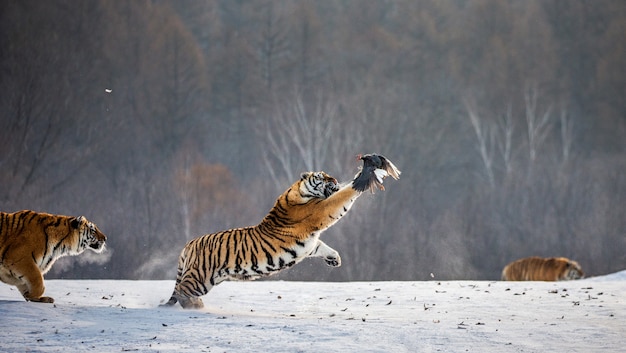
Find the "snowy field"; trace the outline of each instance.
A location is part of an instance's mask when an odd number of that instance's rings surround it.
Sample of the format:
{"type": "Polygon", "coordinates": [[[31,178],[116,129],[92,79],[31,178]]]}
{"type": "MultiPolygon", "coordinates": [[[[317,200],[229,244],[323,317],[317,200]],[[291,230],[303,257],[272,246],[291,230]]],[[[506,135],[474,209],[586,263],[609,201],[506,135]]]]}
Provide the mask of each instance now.
{"type": "Polygon", "coordinates": [[[245,282],[224,282],[203,298],[206,306],[202,311],[187,311],[178,306],[171,308],[157,307],[171,292],[174,281],[68,280],[48,280],[46,294],[57,299],[55,304],[28,303],[24,301],[16,288],[0,283],[0,352],[479,352],[624,352],[626,345],[626,270],[612,275],[568,282],[434,281],[418,282],[354,282],[344,283],[267,281],[245,282]]]}

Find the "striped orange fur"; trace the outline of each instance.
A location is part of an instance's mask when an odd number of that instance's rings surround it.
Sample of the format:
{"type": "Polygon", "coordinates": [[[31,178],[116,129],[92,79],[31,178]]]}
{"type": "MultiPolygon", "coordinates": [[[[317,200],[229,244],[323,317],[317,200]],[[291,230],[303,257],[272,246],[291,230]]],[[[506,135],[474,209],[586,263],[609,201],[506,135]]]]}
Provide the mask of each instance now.
{"type": "Polygon", "coordinates": [[[564,257],[540,258],[542,257],[529,257],[517,260],[505,266],[502,272],[502,280],[511,281],[551,281],[574,280],[584,277],[584,273],[577,262],[564,257]]]}
{"type": "Polygon", "coordinates": [[[58,258],[67,255],[77,255],[88,249],[100,253],[104,248],[106,237],[97,227],[82,216],[78,217],[55,215],[26,210],[13,213],[0,212],[0,281],[17,287],[26,300],[31,301],[53,303],[54,298],[43,296],[45,290],[43,276],[58,258]]]}
{"type": "Polygon", "coordinates": [[[202,308],[204,305],[200,297],[208,293],[212,287],[225,280],[248,280],[270,275],[294,265],[308,257],[321,257],[329,266],[341,266],[341,259],[339,253],[320,240],[321,233],[339,221],[351,208],[356,199],[366,190],[376,186],[382,187],[382,178],[389,175],[397,179],[400,173],[392,163],[381,156],[359,156],[365,164],[352,182],[340,187],[336,179],[322,171],[305,173],[279,197],[270,211],[258,225],[249,227],[232,229],[202,236],[187,242],[179,257],[175,287],[171,297],[165,305],[173,305],[178,302],[185,308],[202,308]]]}

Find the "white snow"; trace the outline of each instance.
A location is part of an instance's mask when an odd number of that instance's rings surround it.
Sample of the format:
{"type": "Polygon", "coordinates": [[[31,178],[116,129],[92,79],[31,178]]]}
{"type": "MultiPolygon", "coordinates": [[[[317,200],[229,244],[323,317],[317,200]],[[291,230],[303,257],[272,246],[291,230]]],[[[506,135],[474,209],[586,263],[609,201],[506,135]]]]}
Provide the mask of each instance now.
{"type": "Polygon", "coordinates": [[[413,282],[349,282],[345,283],[266,281],[222,283],[204,297],[205,309],[194,311],[184,310],[179,306],[161,309],[158,304],[168,299],[173,288],[173,281],[89,280],[48,280],[46,294],[56,299],[56,304],[26,303],[15,287],[0,283],[0,352],[342,352],[622,352],[626,343],[626,270],[608,276],[565,282],[437,281],[413,282]]]}

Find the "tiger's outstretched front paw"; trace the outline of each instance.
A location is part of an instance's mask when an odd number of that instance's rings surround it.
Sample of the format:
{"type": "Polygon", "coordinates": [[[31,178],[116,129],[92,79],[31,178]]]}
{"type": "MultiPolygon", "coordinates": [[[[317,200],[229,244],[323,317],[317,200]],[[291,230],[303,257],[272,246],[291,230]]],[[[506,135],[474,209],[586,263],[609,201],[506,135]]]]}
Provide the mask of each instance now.
{"type": "Polygon", "coordinates": [[[335,255],[333,255],[325,257],[324,259],[327,265],[333,267],[337,267],[341,266],[341,258],[338,253],[335,255]]]}

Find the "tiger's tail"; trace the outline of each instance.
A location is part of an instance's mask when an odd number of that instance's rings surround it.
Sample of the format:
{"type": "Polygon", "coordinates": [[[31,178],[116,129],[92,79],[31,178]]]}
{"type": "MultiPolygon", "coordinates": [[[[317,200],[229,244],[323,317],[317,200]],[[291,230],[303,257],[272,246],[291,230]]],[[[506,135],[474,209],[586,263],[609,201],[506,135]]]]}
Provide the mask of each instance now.
{"type": "Polygon", "coordinates": [[[159,307],[167,307],[175,305],[179,300],[178,297],[178,293],[177,291],[179,283],[180,283],[183,270],[183,266],[184,262],[183,258],[184,252],[184,248],[180,255],[178,261],[177,273],[174,290],[171,296],[167,302],[163,304],[160,304],[159,307]]]}

